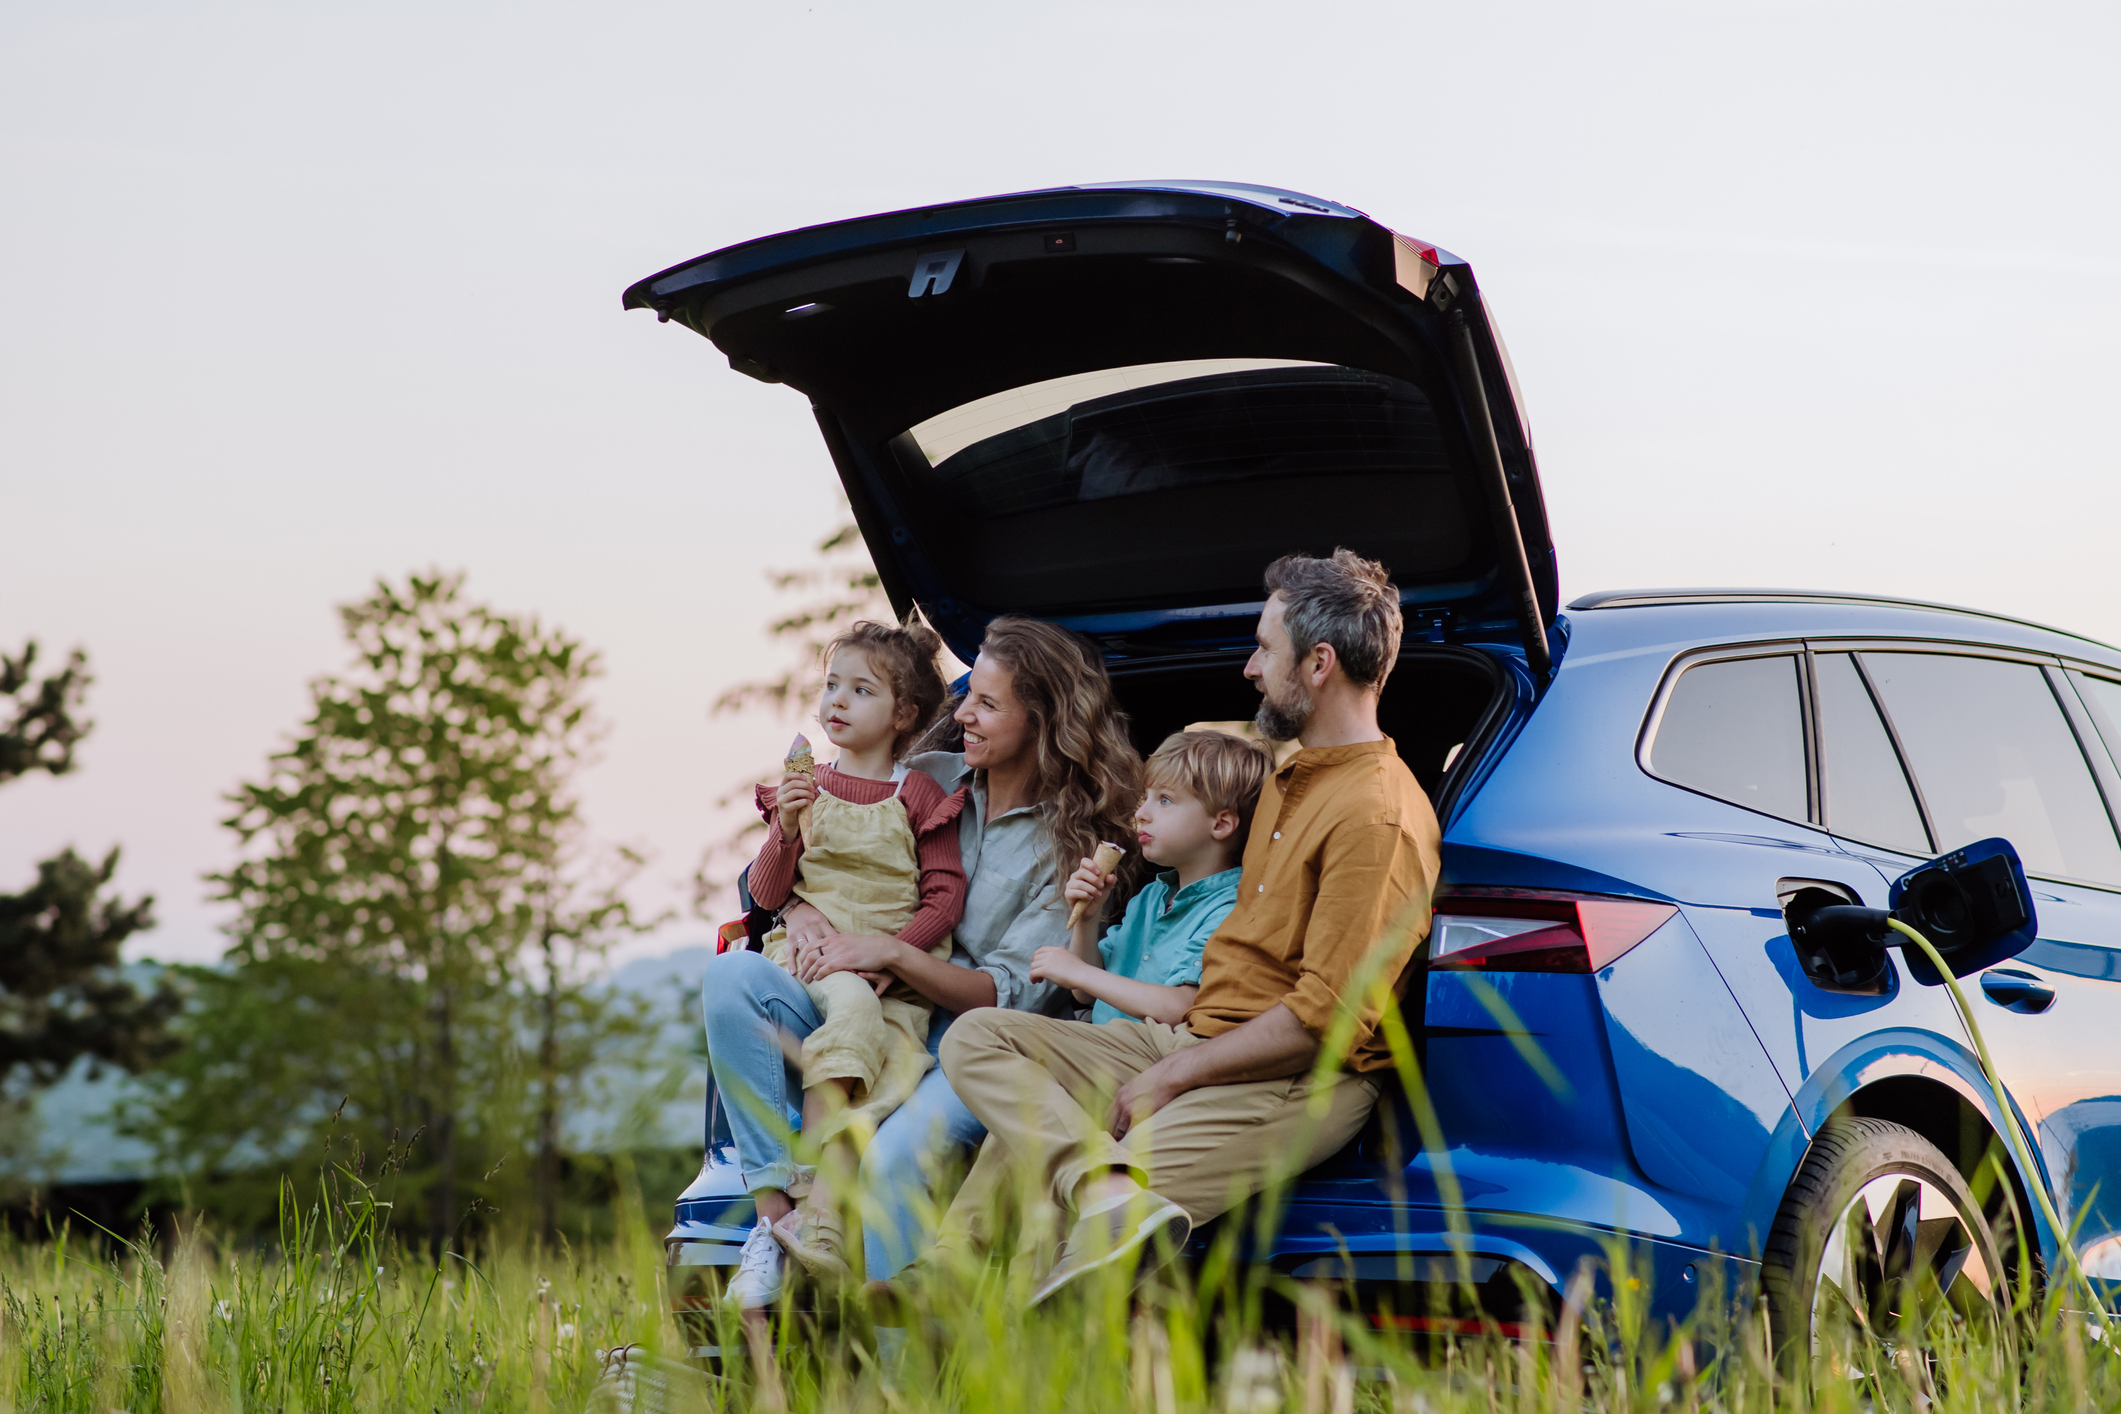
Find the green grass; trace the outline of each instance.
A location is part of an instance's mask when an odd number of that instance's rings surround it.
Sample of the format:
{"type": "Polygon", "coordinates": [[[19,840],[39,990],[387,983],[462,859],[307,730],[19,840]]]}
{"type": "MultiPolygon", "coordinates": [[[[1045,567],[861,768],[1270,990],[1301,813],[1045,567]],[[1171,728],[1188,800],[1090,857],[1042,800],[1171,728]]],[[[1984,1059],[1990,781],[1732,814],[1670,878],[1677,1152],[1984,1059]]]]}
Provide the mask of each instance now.
{"type": "MultiPolygon", "coordinates": [[[[0,1247],[0,1411],[568,1411],[590,1406],[605,1349],[634,1343],[665,1358],[681,1354],[687,1339],[671,1321],[659,1246],[635,1199],[618,1204],[616,1239],[560,1252],[517,1245],[431,1261],[390,1241],[385,1210],[357,1190],[356,1201],[296,1203],[269,1250],[218,1246],[198,1234],[153,1244],[84,1240],[78,1233],[0,1247]]],[[[727,1380],[696,1380],[672,1408],[850,1411],[1085,1411],[1403,1411],[1430,1414],[1544,1414],[1550,1411],[1769,1411],[1804,1407],[1798,1391],[1775,1375],[1759,1323],[1725,1318],[1715,1298],[1685,1328],[1658,1328],[1646,1315],[1647,1292],[1616,1248],[1617,1296],[1533,1342],[1474,1337],[1443,1342],[1380,1330],[1346,1311],[1348,1293],[1329,1284],[1298,1285],[1231,1261],[1226,1247],[1190,1275],[1157,1278],[1138,1298],[1116,1279],[1051,1313],[1022,1316],[1011,1272],[988,1268],[946,1277],[892,1357],[865,1310],[846,1304],[825,1318],[782,1311],[773,1324],[770,1368],[739,1359],[727,1380]]],[[[2121,1359],[2049,1301],[2019,1310],[2009,1331],[1977,1337],[1946,1325],[1927,1333],[1928,1354],[1869,1360],[1863,1377],[1821,1375],[1811,1407],[1832,1410],[2071,1411],[2121,1408],[2121,1359]]],[[[725,1318],[714,1338],[741,1349],[741,1332],[725,1318]]]]}

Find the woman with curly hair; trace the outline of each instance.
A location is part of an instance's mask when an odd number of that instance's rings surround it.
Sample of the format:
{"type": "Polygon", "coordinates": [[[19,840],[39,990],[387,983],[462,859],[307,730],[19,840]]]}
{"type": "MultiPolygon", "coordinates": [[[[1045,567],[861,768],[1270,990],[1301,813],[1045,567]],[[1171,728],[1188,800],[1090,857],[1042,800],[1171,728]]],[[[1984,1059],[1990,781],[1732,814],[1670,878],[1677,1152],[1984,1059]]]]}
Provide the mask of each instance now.
{"type": "MultiPolygon", "coordinates": [[[[726,1101],[745,1178],[767,1226],[794,1208],[786,1190],[797,1174],[784,1136],[801,1094],[801,1077],[790,1070],[783,1034],[798,1042],[821,1022],[802,983],[849,971],[879,982],[895,978],[936,1006],[928,1044],[933,1055],[954,1015],[985,1006],[1048,1013],[1070,1009],[1062,989],[1030,980],[1032,955],[1069,938],[1062,884],[1100,841],[1128,840],[1142,789],[1142,767],[1097,651],[1077,635],[1040,621],[1013,616],[995,619],[987,629],[963,696],[931,749],[906,760],[951,794],[966,786],[969,799],[957,820],[959,852],[967,879],[964,909],[948,959],[895,938],[837,933],[820,911],[800,903],[784,914],[794,976],[753,953],[725,953],[710,964],[702,990],[713,1079],[726,1101]]],[[[866,1277],[872,1280],[893,1276],[927,1246],[938,1204],[929,1191],[940,1174],[963,1165],[985,1132],[936,1068],[929,1070],[910,1099],[878,1127],[861,1159],[866,1277]]],[[[732,1296],[746,1306],[768,1305],[780,1288],[780,1260],[769,1239],[732,1280],[732,1296]]],[[[1124,884],[1140,866],[1132,855],[1121,871],[1124,884]]]]}

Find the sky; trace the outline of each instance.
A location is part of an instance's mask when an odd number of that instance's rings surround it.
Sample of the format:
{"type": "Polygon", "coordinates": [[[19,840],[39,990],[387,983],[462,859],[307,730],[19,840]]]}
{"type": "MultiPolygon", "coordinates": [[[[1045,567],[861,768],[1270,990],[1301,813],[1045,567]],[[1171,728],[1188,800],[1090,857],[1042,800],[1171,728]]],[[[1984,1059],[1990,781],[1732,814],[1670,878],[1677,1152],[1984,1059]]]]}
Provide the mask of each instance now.
{"type": "MultiPolygon", "coordinates": [[[[1529,410],[1568,597],[1602,588],[1714,584],[1851,589],[1973,604],[2121,642],[2114,539],[2121,513],[2112,390],[2121,378],[2121,86],[2111,82],[2121,14],[2113,5],[1791,4],[861,4],[238,4],[15,0],[0,9],[0,646],[90,651],[95,729],[73,774],[0,791],[0,888],[18,888],[57,847],[123,848],[120,887],[155,894],[160,924],[129,955],[210,960],[226,943],[202,876],[233,858],[221,797],[260,772],[304,714],[311,679],[347,665],[334,608],[414,569],[461,570],[481,600],[561,626],[602,653],[597,703],[610,731],[580,790],[595,836],[647,852],[640,902],[679,906],[728,786],[780,755],[788,725],[708,716],[723,687],[776,668],[768,569],[801,564],[835,517],[833,472],[801,396],[736,374],[704,339],[618,304],[626,284],[714,247],[823,220],[1075,181],[1179,176],[1264,183],[1339,200],[1471,260],[1508,343],[1529,410]]],[[[690,917],[630,946],[651,954],[707,935],[690,917]]]]}

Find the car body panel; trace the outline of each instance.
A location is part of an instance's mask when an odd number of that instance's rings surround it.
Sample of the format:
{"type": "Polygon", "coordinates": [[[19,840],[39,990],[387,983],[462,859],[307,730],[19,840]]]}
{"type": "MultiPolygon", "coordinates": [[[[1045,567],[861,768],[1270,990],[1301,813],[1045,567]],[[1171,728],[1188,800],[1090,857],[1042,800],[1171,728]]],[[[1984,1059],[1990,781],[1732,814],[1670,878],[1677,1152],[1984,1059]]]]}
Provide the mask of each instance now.
{"type": "MultiPolygon", "coordinates": [[[[1907,1076],[1945,1085],[1993,1117],[1995,1103],[1944,990],[1914,982],[1896,956],[1883,996],[1852,996],[1822,991],[1802,975],[1777,904],[1776,880],[1796,876],[1839,882],[1862,904],[1884,906],[1889,881],[1921,861],[1837,839],[1825,829],[1733,805],[1653,778],[1630,748],[1665,669],[1688,653],[1721,646],[1882,641],[2017,651],[2114,668],[2115,650],[2030,625],[1962,612],[1897,605],[1779,602],[1677,605],[1569,614],[1571,649],[1545,699],[1478,797],[1465,805],[1446,843],[1447,867],[1458,883],[1572,888],[1607,879],[1603,891],[1677,901],[1786,1091],[1800,1130],[1811,1132],[1868,1087],[1907,1076]]],[[[2064,1174],[2071,1209],[2084,1215],[2086,1248],[2111,1240],[2115,1227],[2104,1194],[2121,1185],[2121,1156],[2113,1155],[2112,1116],[2121,1109],[2117,1047],[2092,1018],[2121,1021],[2121,1001],[2104,992],[2113,943],[2121,942],[2121,893],[2036,878],[2041,941],[2007,965],[2056,987],[2059,1001],[2047,1014],[2022,1015],[1984,1001],[1972,978],[1967,984],[2018,1110],[2040,1134],[2046,1175],[2064,1174]],[[2042,964],[2066,960],[2075,977],[2042,964]],[[2066,1001],[2075,1018],[2053,1014],[2066,1001]]],[[[1762,1234],[1801,1147],[1749,1221],[1762,1234]]],[[[1732,1249],[1743,1218],[1728,1228],[1679,1236],[1732,1249]]],[[[1667,1027],[1661,1043],[1701,1054],[1704,1048],[1667,1027]]]]}

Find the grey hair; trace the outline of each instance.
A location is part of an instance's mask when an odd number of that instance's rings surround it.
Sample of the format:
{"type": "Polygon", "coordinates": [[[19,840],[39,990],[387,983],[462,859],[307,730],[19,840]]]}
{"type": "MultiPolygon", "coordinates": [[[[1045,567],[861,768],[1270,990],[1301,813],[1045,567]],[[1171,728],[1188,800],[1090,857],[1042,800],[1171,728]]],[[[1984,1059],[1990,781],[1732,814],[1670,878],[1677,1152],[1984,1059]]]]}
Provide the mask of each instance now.
{"type": "Polygon", "coordinates": [[[1283,624],[1294,653],[1300,660],[1321,642],[1331,647],[1348,679],[1360,686],[1380,690],[1398,656],[1403,624],[1398,591],[1384,565],[1338,547],[1329,558],[1294,554],[1281,557],[1268,566],[1264,576],[1266,590],[1283,596],[1285,604],[1283,624]]]}

